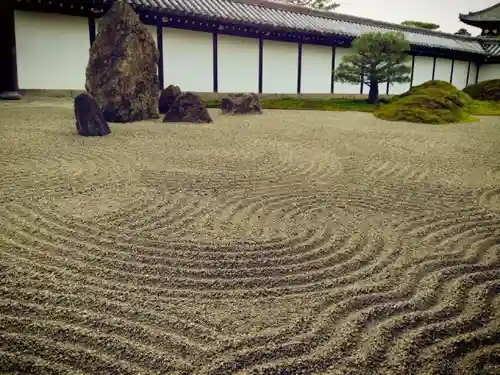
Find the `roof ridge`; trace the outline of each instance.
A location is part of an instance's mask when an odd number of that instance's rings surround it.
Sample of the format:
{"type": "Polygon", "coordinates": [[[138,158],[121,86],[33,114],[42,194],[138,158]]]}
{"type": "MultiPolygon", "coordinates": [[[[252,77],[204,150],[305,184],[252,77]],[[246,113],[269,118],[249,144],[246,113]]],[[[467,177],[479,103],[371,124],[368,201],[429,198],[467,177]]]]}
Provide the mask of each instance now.
{"type": "Polygon", "coordinates": [[[458,35],[441,31],[430,30],[393,23],[341,13],[307,8],[302,6],[279,3],[267,0],[222,0],[224,1],[241,3],[242,4],[257,6],[274,9],[299,13],[319,17],[341,21],[378,26],[425,35],[444,37],[461,40],[470,41],[476,41],[477,37],[462,35],[458,35]]]}

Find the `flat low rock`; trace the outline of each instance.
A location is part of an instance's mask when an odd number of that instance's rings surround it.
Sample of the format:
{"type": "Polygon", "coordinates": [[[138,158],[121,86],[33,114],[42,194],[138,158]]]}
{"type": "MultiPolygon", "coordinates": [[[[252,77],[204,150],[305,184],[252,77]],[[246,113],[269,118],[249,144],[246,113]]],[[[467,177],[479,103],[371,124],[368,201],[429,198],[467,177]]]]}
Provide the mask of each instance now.
{"type": "Polygon", "coordinates": [[[169,111],[165,115],[163,122],[178,122],[201,123],[209,123],[213,122],[206,108],[198,95],[190,92],[185,92],[180,95],[172,105],[169,111]]]}
{"type": "Polygon", "coordinates": [[[182,92],[179,86],[173,85],[169,85],[168,87],[161,91],[160,97],[159,100],[159,112],[163,114],[167,113],[170,109],[173,104],[176,100],[181,94],[182,92]]]}
{"type": "Polygon", "coordinates": [[[239,94],[234,94],[224,98],[221,101],[220,108],[223,114],[262,114],[262,107],[258,95],[254,93],[241,93],[239,94]]]}
{"type": "Polygon", "coordinates": [[[89,93],[81,93],[74,100],[74,108],[77,130],[79,135],[84,136],[104,136],[112,133],[104,116],[95,99],[89,93]]]}

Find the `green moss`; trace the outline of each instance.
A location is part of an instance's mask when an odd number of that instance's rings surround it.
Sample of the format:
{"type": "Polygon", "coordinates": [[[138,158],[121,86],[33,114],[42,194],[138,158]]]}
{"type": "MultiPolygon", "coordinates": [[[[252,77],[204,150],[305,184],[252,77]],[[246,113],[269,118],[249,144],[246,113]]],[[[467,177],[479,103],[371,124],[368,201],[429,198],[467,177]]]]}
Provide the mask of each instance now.
{"type": "Polygon", "coordinates": [[[428,81],[420,85],[414,87],[407,92],[393,98],[374,112],[374,115],[379,118],[392,121],[403,121],[419,123],[439,124],[474,121],[470,108],[474,102],[468,95],[460,91],[448,82],[435,80],[437,81],[428,81]]]}
{"type": "MultiPolygon", "coordinates": [[[[283,97],[281,98],[276,98],[262,99],[261,104],[264,109],[298,110],[338,111],[350,111],[371,112],[375,110],[376,106],[368,103],[364,100],[345,99],[335,98],[309,98],[287,97],[283,97]]],[[[219,108],[219,101],[203,101],[207,108],[219,108]]]]}
{"type": "Polygon", "coordinates": [[[473,115],[482,116],[500,116],[500,102],[494,101],[486,101],[474,100],[472,104],[468,107],[473,115]]]}
{"type": "Polygon", "coordinates": [[[495,101],[500,101],[500,79],[493,79],[480,82],[479,83],[468,86],[462,91],[467,94],[474,99],[478,100],[495,101]]]}

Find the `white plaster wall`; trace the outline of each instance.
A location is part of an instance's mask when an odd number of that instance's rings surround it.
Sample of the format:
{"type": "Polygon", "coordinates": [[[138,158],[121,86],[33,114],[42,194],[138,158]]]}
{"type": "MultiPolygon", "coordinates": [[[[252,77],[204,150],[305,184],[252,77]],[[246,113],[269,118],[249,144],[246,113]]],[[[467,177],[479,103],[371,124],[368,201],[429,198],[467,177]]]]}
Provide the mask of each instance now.
{"type": "Polygon", "coordinates": [[[500,64],[485,64],[480,67],[478,80],[479,82],[492,79],[499,79],[500,77],[500,64]]]}
{"type": "Polygon", "coordinates": [[[476,80],[477,66],[475,63],[471,63],[471,67],[469,77],[468,85],[477,83],[476,80]]]}
{"type": "Polygon", "coordinates": [[[303,44],[302,49],[302,60],[301,83],[301,93],[330,93],[331,78],[332,72],[331,59],[332,61],[332,47],[303,44]]]}
{"type": "Polygon", "coordinates": [[[297,93],[298,62],[298,43],[279,42],[264,40],[263,47],[263,93],[297,93]]]}
{"type": "Polygon", "coordinates": [[[454,62],[454,66],[452,84],[461,90],[462,89],[466,86],[467,73],[469,64],[467,61],[461,61],[457,60],[454,62]]]}
{"type": "MultiPolygon", "coordinates": [[[[339,94],[360,94],[360,84],[345,83],[341,83],[335,80],[334,93],[339,94]]],[[[336,69],[341,62],[343,57],[352,53],[353,53],[352,48],[336,48],[335,55],[335,67],[336,69]]],[[[363,91],[366,92],[366,86],[363,91]]],[[[384,91],[385,93],[385,88],[384,91]]]]}
{"type": "Polygon", "coordinates": [[[434,79],[437,80],[442,80],[448,82],[450,81],[450,77],[451,71],[452,60],[448,59],[437,58],[436,61],[435,75],[434,79]]]}
{"type": "Polygon", "coordinates": [[[169,28],[163,28],[163,52],[164,74],[164,84],[166,88],[170,84],[178,85],[184,91],[213,92],[213,42],[211,33],[207,33],[169,28]]]}
{"type": "Polygon", "coordinates": [[[83,90],[85,86],[85,72],[88,61],[90,44],[89,37],[88,20],[84,18],[71,16],[21,11],[15,10],[15,25],[19,89],[40,89],[83,90]]]}
{"type": "Polygon", "coordinates": [[[431,57],[416,56],[415,61],[413,77],[413,86],[419,85],[427,81],[432,79],[433,62],[433,58],[431,57]]]}
{"type": "Polygon", "coordinates": [[[259,64],[259,44],[258,39],[247,38],[224,35],[218,35],[218,92],[258,92],[259,64]]]}

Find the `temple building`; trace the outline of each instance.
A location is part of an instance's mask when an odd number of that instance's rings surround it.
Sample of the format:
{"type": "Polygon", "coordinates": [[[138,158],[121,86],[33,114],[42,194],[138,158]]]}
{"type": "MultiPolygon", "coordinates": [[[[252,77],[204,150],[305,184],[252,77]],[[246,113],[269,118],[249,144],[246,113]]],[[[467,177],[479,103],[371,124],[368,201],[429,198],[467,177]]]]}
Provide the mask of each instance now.
{"type": "Polygon", "coordinates": [[[492,38],[498,38],[500,34],[500,2],[490,7],[474,12],[470,12],[467,14],[460,14],[459,17],[460,21],[468,25],[480,28],[481,30],[481,36],[492,38]]]}
{"type": "MultiPolygon", "coordinates": [[[[500,78],[500,43],[493,38],[471,37],[421,29],[337,13],[319,11],[260,0],[123,0],[130,4],[150,31],[160,52],[159,67],[160,88],[174,83],[184,90],[198,92],[247,92],[293,94],[300,93],[323,94],[365,94],[369,90],[364,84],[336,83],[333,71],[345,55],[352,52],[351,42],[364,32],[401,31],[410,43],[408,65],[411,69],[411,83],[382,84],[380,93],[399,94],[420,83],[433,79],[445,80],[460,88],[472,83],[493,78],[500,78]]],[[[0,0],[0,92],[24,94],[34,90],[75,93],[84,90],[85,73],[90,47],[99,31],[99,20],[110,6],[112,0],[0,0]]],[[[459,17],[463,22],[483,28],[484,34],[498,31],[494,14],[500,11],[500,5],[459,17]]]]}

